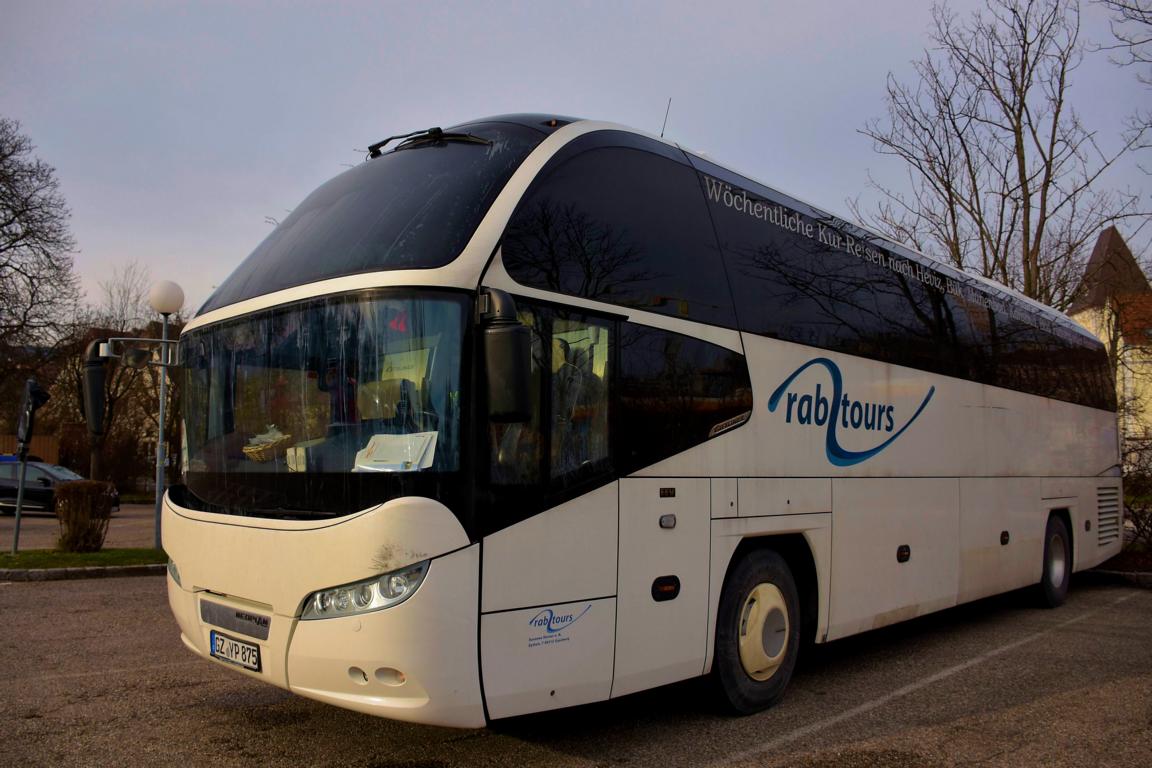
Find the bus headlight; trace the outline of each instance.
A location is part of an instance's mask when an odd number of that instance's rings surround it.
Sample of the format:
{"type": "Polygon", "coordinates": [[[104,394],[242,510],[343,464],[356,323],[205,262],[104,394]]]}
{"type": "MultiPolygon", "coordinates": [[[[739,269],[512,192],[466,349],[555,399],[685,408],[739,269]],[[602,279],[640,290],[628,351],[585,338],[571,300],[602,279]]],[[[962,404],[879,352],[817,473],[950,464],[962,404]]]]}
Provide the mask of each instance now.
{"type": "Polygon", "coordinates": [[[306,598],[301,615],[301,620],[308,620],[348,616],[380,610],[399,604],[409,598],[419,587],[427,573],[429,560],[412,565],[368,579],[312,593],[306,598]]]}

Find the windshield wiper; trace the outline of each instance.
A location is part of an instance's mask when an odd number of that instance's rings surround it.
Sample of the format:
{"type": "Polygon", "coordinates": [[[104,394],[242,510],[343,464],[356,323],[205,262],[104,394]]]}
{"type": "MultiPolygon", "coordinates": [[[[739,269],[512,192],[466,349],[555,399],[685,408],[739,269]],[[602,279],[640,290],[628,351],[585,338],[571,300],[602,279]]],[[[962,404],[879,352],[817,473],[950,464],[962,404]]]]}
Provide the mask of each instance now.
{"type": "Polygon", "coordinates": [[[397,149],[423,142],[451,141],[489,145],[493,141],[467,133],[444,132],[439,126],[427,129],[389,137],[368,147],[369,157],[374,158],[379,157],[384,146],[393,140],[406,139],[397,149]]]}

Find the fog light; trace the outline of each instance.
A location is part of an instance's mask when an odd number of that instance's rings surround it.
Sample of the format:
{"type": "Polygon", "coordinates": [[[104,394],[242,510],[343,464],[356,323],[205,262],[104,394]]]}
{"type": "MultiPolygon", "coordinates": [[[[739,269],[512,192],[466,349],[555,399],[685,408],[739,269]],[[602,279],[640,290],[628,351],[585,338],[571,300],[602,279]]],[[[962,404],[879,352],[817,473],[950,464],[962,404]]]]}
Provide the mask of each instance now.
{"type": "Polygon", "coordinates": [[[374,676],[377,681],[385,686],[396,687],[402,685],[406,679],[405,674],[393,668],[382,667],[375,670],[374,676]]]}

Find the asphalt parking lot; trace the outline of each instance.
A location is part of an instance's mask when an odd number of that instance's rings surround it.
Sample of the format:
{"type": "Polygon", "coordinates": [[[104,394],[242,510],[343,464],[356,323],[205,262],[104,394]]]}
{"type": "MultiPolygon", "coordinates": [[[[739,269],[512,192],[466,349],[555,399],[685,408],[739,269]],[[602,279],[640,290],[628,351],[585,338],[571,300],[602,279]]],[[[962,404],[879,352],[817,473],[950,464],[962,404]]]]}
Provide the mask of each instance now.
{"type": "Polygon", "coordinates": [[[807,766],[1064,765],[1149,766],[1152,757],[1152,592],[1091,576],[1079,576],[1067,604],[1056,612],[1034,608],[1027,593],[1013,593],[814,649],[798,671],[787,699],[777,709],[742,719],[715,714],[700,683],[681,684],[606,703],[496,723],[488,730],[460,731],[386,721],[311,702],[197,659],[183,648],[167,608],[162,577],[0,584],[0,764],[17,766],[102,765],[330,765],[393,768],[464,766],[807,766]]]}

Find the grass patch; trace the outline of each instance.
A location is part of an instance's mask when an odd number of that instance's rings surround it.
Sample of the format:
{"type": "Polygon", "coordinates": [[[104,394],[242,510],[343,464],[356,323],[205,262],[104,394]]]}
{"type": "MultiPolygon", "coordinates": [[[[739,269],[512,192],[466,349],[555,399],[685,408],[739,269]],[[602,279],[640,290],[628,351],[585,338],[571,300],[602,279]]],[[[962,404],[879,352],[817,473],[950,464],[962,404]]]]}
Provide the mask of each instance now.
{"type": "Polygon", "coordinates": [[[120,549],[106,549],[96,552],[80,553],[49,550],[30,550],[18,552],[15,556],[7,552],[0,554],[0,569],[40,569],[74,567],[139,565],[146,564],[166,563],[168,558],[164,550],[149,548],[122,548],[120,549]]]}

